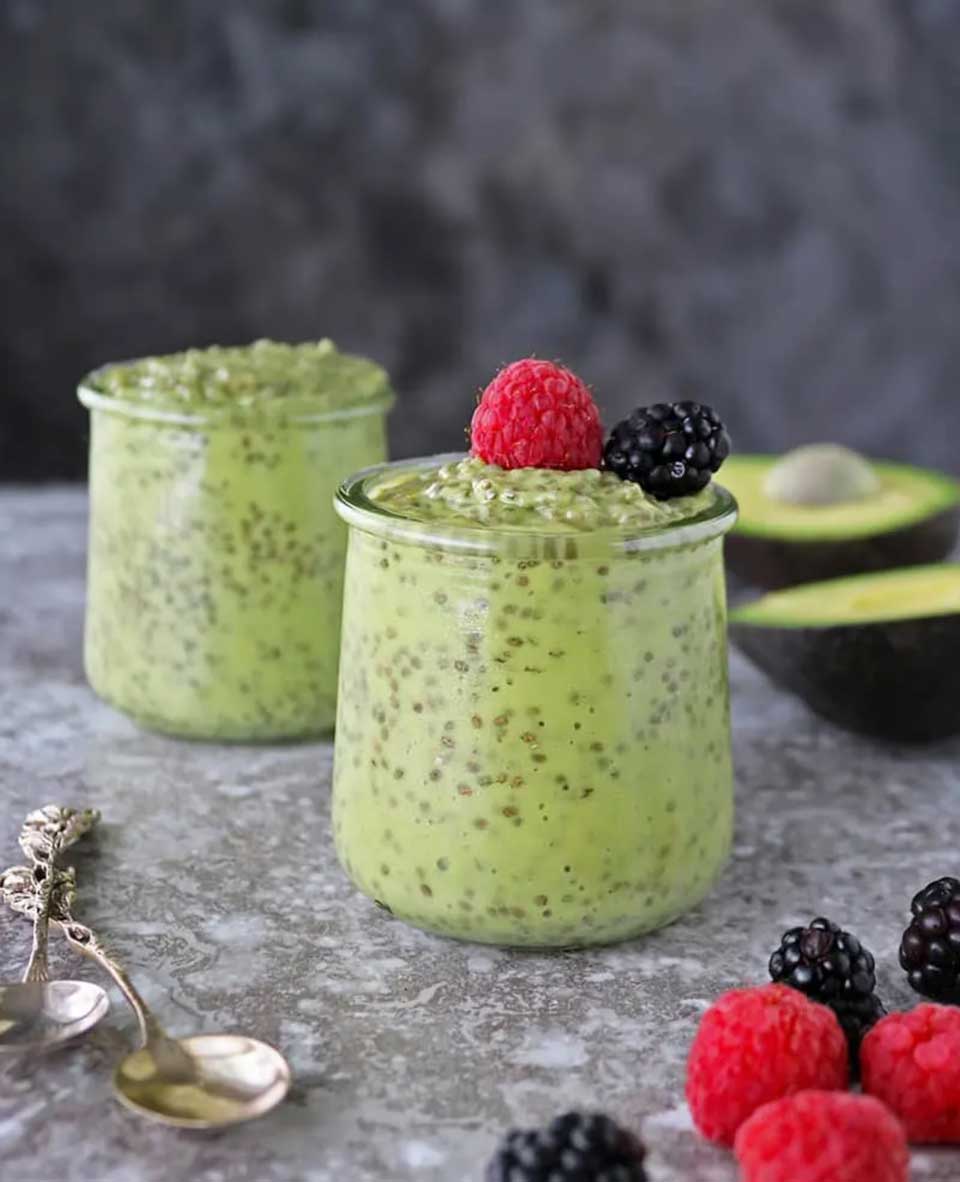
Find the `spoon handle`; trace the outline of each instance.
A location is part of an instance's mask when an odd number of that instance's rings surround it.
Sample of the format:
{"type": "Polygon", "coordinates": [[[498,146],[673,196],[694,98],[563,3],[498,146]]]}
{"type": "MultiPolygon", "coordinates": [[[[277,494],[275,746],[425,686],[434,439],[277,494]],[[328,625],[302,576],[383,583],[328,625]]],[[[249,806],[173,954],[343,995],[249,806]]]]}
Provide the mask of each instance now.
{"type": "Polygon", "coordinates": [[[90,959],[110,976],[125,998],[136,1016],[143,1046],[155,1042],[166,1041],[165,1033],[123,967],[107,952],[94,932],[74,919],[70,910],[71,902],[59,895],[51,918],[59,927],[68,943],[73,949],[90,959]]]}
{"type": "MultiPolygon", "coordinates": [[[[58,869],[51,875],[52,883],[49,906],[49,921],[58,927],[71,947],[94,962],[111,977],[131,1007],[137,1019],[141,1038],[144,1044],[167,1040],[164,1032],[123,968],[105,949],[92,929],[74,920],[72,908],[76,895],[76,878],[72,867],[58,869]]],[[[33,919],[38,906],[39,890],[31,867],[17,866],[0,873],[0,899],[17,912],[33,919]]]]}
{"type": "Polygon", "coordinates": [[[47,950],[58,859],[62,850],[77,841],[95,825],[99,818],[99,812],[90,809],[79,811],[65,806],[49,805],[28,814],[20,834],[19,845],[32,863],[32,877],[34,885],[33,930],[31,954],[23,976],[23,982],[43,983],[49,980],[47,950]]]}

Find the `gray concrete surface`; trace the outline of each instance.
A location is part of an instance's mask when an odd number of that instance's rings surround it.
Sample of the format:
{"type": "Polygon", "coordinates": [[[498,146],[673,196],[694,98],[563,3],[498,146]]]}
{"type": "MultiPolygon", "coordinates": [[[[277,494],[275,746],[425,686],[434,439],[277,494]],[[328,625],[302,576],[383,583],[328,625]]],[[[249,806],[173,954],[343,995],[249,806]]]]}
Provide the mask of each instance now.
{"type": "MultiPolygon", "coordinates": [[[[735,658],[732,664],[739,810],[734,856],[723,881],[704,905],[665,932],[618,948],[550,955],[510,952],[434,939],[394,922],[353,891],[336,865],[328,833],[329,745],[250,749],[192,745],[143,734],[92,696],[80,670],[85,500],[80,490],[0,493],[0,859],[17,860],[16,833],[26,810],[52,800],[97,805],[105,815],[98,838],[73,856],[80,880],[78,914],[100,929],[174,1033],[237,1029],[274,1041],[290,1055],[297,1081],[288,1103],[262,1121],[218,1135],[179,1133],[150,1126],[112,1102],[110,1067],[134,1037],[133,1023],[115,994],[112,1015],[87,1041],[37,1061],[0,1064],[0,1179],[11,1182],[476,1182],[499,1132],[511,1122],[536,1122],[569,1105],[600,1106],[641,1130],[650,1148],[651,1182],[734,1182],[733,1160],[695,1136],[682,1100],[683,1061],[700,1012],[723,988],[764,979],[767,953],[785,927],[823,910],[854,928],[877,954],[881,989],[889,1006],[907,1006],[913,1000],[896,965],[896,947],[908,896],[929,877],[959,870],[960,743],[913,750],[871,744],[830,729],[735,658]]],[[[13,977],[27,956],[28,928],[5,914],[0,919],[0,977],[13,977]]],[[[960,1175],[960,1154],[945,1151],[916,1153],[913,1177],[924,1182],[947,1182],[960,1175]]],[[[72,976],[89,972],[57,947],[53,967],[72,976]]]]}

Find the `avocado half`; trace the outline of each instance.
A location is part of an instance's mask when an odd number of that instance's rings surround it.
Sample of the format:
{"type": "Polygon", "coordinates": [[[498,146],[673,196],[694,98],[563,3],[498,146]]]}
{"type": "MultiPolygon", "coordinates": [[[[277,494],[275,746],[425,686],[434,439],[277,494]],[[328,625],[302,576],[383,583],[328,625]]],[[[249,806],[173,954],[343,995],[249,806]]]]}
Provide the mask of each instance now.
{"type": "Polygon", "coordinates": [[[730,613],[730,634],[734,644],[775,682],[800,696],[815,712],[848,729],[877,737],[908,741],[935,740],[960,733],[960,564],[937,564],[809,584],[767,594],[730,613]]]}
{"type": "Polygon", "coordinates": [[[853,574],[935,562],[948,556],[956,543],[960,524],[960,486],[954,479],[934,471],[895,463],[875,462],[871,465],[878,481],[876,489],[857,499],[824,504],[796,503],[772,498],[767,490],[769,473],[781,457],[769,455],[739,455],[727,459],[720,479],[738,501],[739,521],[726,540],[725,551],[728,568],[745,580],[763,588],[777,588],[853,574]]]}

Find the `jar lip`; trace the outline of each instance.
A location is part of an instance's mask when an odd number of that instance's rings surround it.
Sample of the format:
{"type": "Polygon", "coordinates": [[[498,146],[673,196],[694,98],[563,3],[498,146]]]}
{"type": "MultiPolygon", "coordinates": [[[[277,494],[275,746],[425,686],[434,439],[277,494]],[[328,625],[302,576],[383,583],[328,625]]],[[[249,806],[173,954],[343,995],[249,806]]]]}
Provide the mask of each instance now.
{"type": "Polygon", "coordinates": [[[99,375],[118,366],[134,365],[145,358],[131,358],[102,364],[86,374],[78,383],[77,397],[86,408],[115,414],[121,417],[179,426],[226,425],[263,419],[296,423],[316,423],[342,421],[388,411],[396,401],[392,388],[386,382],[383,395],[357,404],[336,408],[312,409],[302,400],[277,400],[240,406],[224,405],[206,407],[201,411],[182,410],[166,406],[160,407],[134,401],[121,400],[103,393],[92,384],[99,375]]]}
{"type": "Polygon", "coordinates": [[[392,512],[368,496],[371,485],[388,473],[401,473],[431,466],[456,463],[464,458],[464,453],[445,453],[374,465],[352,474],[341,483],[335,496],[335,508],[342,519],[349,525],[375,535],[473,553],[488,553],[530,544],[558,552],[581,553],[589,549],[635,552],[681,547],[707,541],[726,533],[737,520],[737,506],[733,495],[721,485],[712,482],[714,501],[699,514],[681,521],[638,529],[608,526],[590,530],[545,530],[515,526],[508,529],[465,523],[423,521],[392,512]]]}

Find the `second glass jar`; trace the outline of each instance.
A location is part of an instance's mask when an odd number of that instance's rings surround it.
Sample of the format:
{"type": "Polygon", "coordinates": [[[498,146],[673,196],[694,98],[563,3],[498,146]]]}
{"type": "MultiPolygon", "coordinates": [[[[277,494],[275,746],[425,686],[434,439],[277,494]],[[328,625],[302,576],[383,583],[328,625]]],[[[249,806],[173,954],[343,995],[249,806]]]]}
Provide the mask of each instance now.
{"type": "Polygon", "coordinates": [[[334,724],[345,532],[331,505],[336,484],[347,472],[385,457],[385,415],[393,395],[359,408],[290,415],[275,407],[202,414],[173,414],[103,396],[88,382],[79,393],[91,412],[90,523],[85,659],[88,678],[99,695],[146,727],[182,736],[233,741],[259,741],[305,737],[328,732],[334,724]]]}

